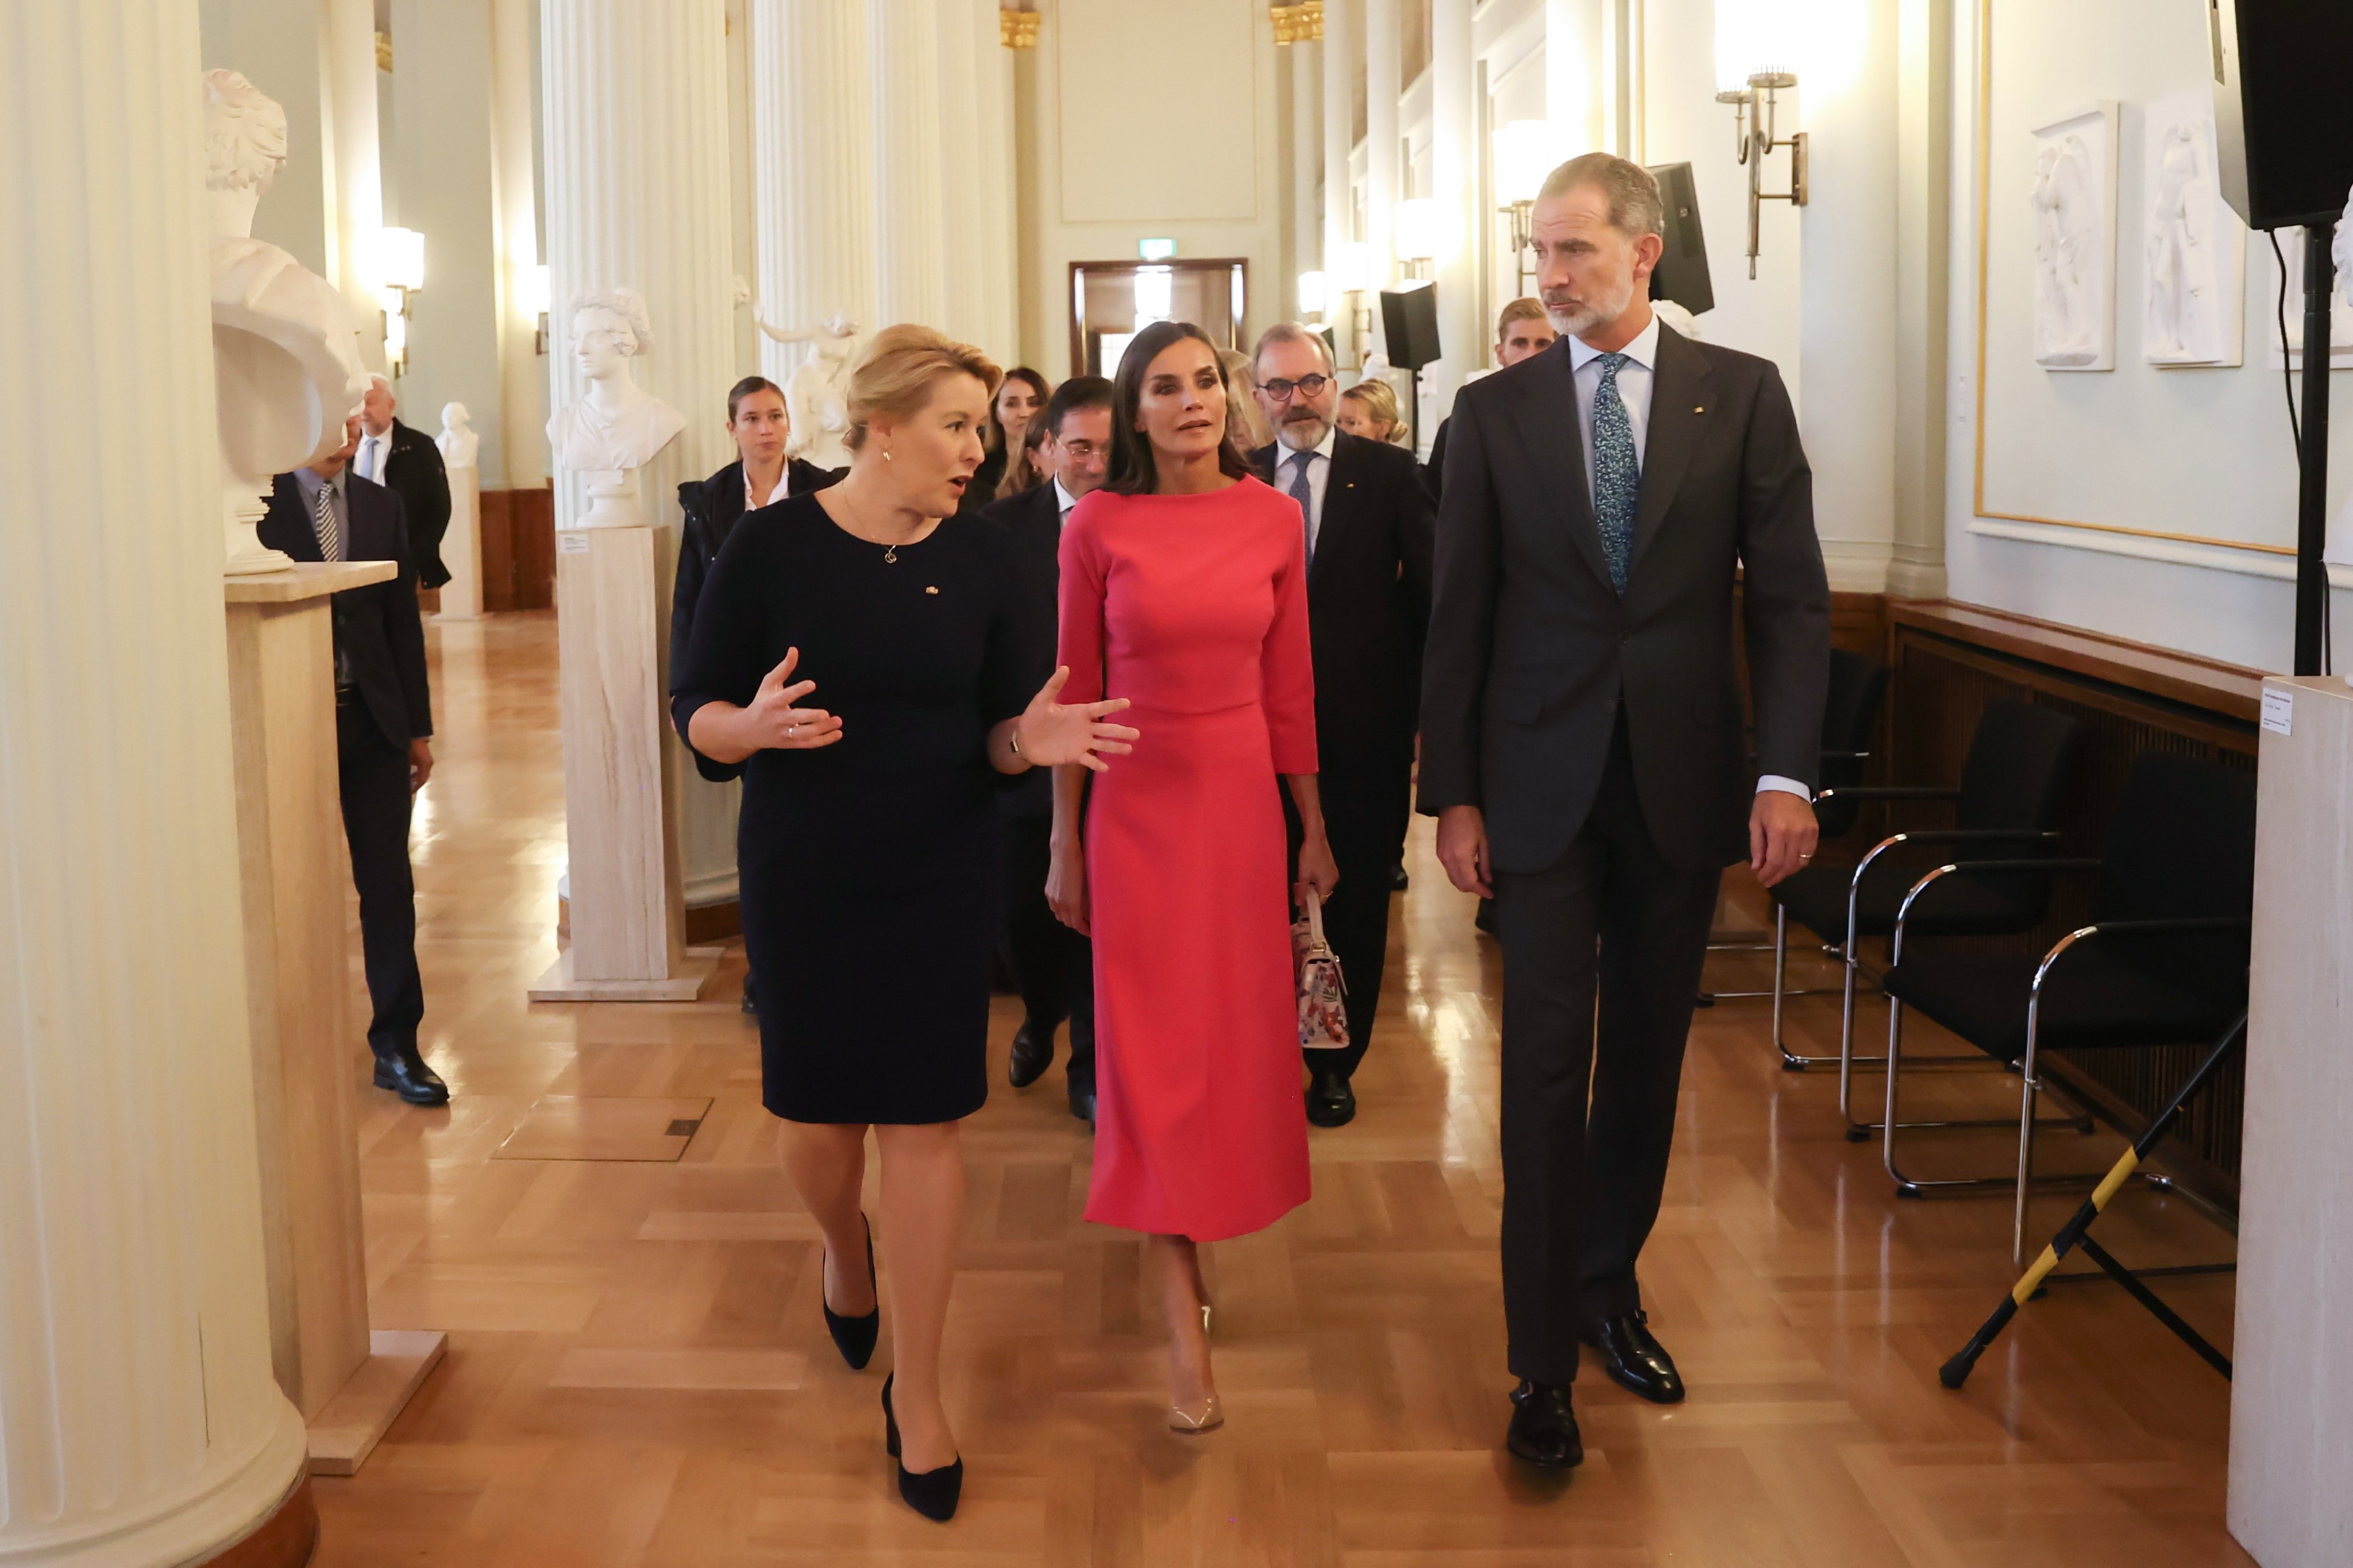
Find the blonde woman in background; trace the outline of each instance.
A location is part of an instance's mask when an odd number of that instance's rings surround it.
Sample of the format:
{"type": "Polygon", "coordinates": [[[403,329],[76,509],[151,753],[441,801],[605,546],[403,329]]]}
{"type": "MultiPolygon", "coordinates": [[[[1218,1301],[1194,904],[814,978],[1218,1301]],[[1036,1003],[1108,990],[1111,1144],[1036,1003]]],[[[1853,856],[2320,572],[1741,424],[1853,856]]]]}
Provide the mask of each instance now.
{"type": "Polygon", "coordinates": [[[1411,448],[1412,439],[1410,426],[1403,417],[1395,391],[1387,381],[1370,377],[1340,393],[1336,421],[1338,427],[1347,434],[1411,448]]]}
{"type": "Polygon", "coordinates": [[[1218,350],[1218,357],[1225,372],[1227,384],[1233,390],[1227,407],[1228,439],[1242,453],[1252,452],[1273,442],[1274,433],[1257,406],[1255,372],[1249,356],[1236,349],[1218,350]]]}

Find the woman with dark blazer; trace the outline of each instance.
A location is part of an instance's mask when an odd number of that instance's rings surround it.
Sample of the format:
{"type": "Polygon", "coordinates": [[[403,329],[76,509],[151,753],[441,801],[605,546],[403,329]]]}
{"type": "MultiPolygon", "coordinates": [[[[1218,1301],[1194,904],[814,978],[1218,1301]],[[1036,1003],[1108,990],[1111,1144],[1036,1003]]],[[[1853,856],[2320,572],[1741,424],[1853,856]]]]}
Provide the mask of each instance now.
{"type": "Polygon", "coordinates": [[[736,529],[710,575],[687,659],[673,679],[673,718],[707,778],[744,777],[738,861],[745,948],[760,986],[764,1104],[785,1123],[785,1164],[824,1238],[823,1302],[828,1331],[853,1369],[868,1363],[881,1326],[873,1259],[879,1249],[892,1310],[893,1371],[881,1394],[902,1499],[934,1520],[954,1514],[964,1472],[943,1403],[939,1362],[965,1200],[959,1124],[985,1101],[990,977],[1002,895],[995,777],[1048,765],[1103,767],[1098,752],[1125,752],[1136,731],[1103,721],[1124,700],[1060,705],[1060,673],[1040,688],[1036,616],[1002,528],[957,512],[981,456],[980,431],[999,372],[979,351],[921,326],[897,325],[878,333],[850,373],[849,471],[839,485],[768,508],[758,525],[736,529]],[[880,1226],[869,1229],[860,1198],[870,1128],[881,1154],[880,1226]]]}

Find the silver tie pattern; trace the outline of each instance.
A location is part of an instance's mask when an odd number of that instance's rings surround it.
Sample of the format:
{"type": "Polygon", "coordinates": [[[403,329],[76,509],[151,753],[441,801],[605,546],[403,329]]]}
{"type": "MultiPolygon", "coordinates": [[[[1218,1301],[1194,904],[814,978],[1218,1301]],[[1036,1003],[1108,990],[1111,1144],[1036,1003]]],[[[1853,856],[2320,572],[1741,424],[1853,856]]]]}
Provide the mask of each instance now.
{"type": "Polygon", "coordinates": [[[322,561],[331,563],[339,560],[339,531],[333,507],[333,492],[332,484],[322,484],[316,492],[314,502],[314,528],[322,561]]]}
{"type": "Polygon", "coordinates": [[[1300,507],[1306,535],[1307,555],[1312,560],[1315,540],[1311,513],[1313,494],[1310,475],[1314,451],[1303,451],[1293,455],[1294,477],[1287,491],[1300,507]]]}
{"type": "Polygon", "coordinates": [[[1593,504],[1605,556],[1614,587],[1622,595],[1626,588],[1639,495],[1640,458],[1634,444],[1630,417],[1617,385],[1617,375],[1629,358],[1621,353],[1598,355],[1601,369],[1592,408],[1593,504]]]}

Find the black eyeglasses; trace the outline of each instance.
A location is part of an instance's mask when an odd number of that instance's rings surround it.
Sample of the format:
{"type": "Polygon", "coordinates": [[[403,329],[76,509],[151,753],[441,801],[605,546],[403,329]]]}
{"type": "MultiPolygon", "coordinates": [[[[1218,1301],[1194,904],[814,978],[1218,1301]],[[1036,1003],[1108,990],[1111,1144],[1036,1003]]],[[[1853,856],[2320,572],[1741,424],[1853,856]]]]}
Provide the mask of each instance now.
{"type": "Polygon", "coordinates": [[[1332,384],[1332,378],[1316,373],[1293,380],[1281,378],[1270,379],[1261,384],[1261,390],[1277,401],[1289,401],[1295,391],[1310,398],[1317,397],[1327,385],[1332,384]]]}

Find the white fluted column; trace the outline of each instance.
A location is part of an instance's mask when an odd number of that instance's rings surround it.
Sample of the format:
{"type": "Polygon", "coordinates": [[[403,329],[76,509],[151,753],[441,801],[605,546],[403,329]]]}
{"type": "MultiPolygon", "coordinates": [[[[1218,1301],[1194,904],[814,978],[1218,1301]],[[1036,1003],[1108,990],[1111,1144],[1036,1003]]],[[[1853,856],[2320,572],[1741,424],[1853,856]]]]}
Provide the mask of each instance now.
{"type": "Polygon", "coordinates": [[[1356,342],[1349,300],[1340,292],[1342,248],[1353,239],[1350,158],[1354,139],[1354,90],[1358,0],[1326,0],[1322,75],[1323,106],[1324,233],[1323,252],[1330,306],[1328,319],[1335,325],[1335,343],[1342,364],[1358,363],[1363,347],[1356,342]]]}
{"type": "Polygon", "coordinates": [[[1598,70],[1601,51],[1600,5],[1594,0],[1545,0],[1546,120],[1564,159],[1600,148],[1600,86],[1598,70]]]}
{"type": "Polygon", "coordinates": [[[979,253],[987,245],[982,216],[980,95],[976,77],[980,58],[972,18],[978,0],[934,0],[938,53],[941,194],[938,236],[970,236],[970,241],[935,246],[933,267],[941,273],[945,299],[944,314],[933,323],[958,341],[979,342],[986,335],[983,264],[979,253]]]}
{"type": "Polygon", "coordinates": [[[1465,372],[1484,363],[1477,238],[1481,225],[1475,212],[1481,116],[1473,58],[1472,0],[1436,0],[1432,9],[1431,66],[1433,195],[1442,216],[1436,262],[1437,304],[1442,358],[1424,373],[1423,426],[1414,433],[1417,443],[1426,448],[1429,436],[1446,414],[1465,372]]]}
{"type": "Polygon", "coordinates": [[[948,315],[946,274],[955,256],[955,243],[940,227],[944,209],[942,142],[944,132],[941,97],[937,0],[868,0],[869,50],[875,66],[871,79],[871,124],[875,157],[877,326],[912,321],[938,328],[948,315]]]}
{"type": "Polygon", "coordinates": [[[1293,309],[1283,313],[1288,320],[1303,320],[1307,312],[1298,309],[1296,275],[1324,268],[1321,212],[1317,188],[1323,170],[1321,89],[1317,68],[1323,46],[1320,41],[1302,39],[1287,47],[1292,114],[1291,207],[1293,217],[1293,277],[1284,280],[1284,291],[1293,309]]]}
{"type": "MultiPolygon", "coordinates": [[[[684,429],[639,476],[641,505],[657,528],[651,557],[656,605],[666,606],[677,551],[678,483],[707,475],[734,457],[722,421],[725,391],[740,374],[734,337],[724,0],[543,0],[542,26],[545,226],[553,300],[549,405],[558,408],[583,394],[586,384],[564,341],[569,302],[586,290],[628,286],[644,296],[654,342],[632,366],[638,384],[687,416],[684,429]]],[[[668,803],[686,893],[699,902],[723,897],[731,886],[737,788],[702,781],[658,712],[668,803]]],[[[555,477],[556,528],[568,531],[586,510],[582,475],[559,469],[555,477]]],[[[572,916],[577,942],[586,894],[575,874],[572,916]]],[[[658,636],[648,657],[659,660],[666,650],[658,636]]],[[[668,689],[665,670],[651,690],[668,689]]]]}
{"type": "Polygon", "coordinates": [[[26,216],[0,234],[0,297],[33,304],[0,320],[0,1562],[66,1564],[202,1563],[275,1511],[304,1478],[305,1431],[271,1375],[230,746],[203,188],[197,17],[194,0],[78,0],[71,5],[0,6],[0,93],[22,125],[46,127],[44,144],[0,162],[0,209],[26,216]],[[101,410],[134,385],[175,413],[144,434],[141,462],[126,465],[101,410]]]}
{"type": "MultiPolygon", "coordinates": [[[[754,151],[758,301],[775,325],[805,328],[839,310],[870,332],[875,326],[873,168],[865,16],[859,0],[755,0],[752,16],[754,151]]],[[[776,343],[762,339],[762,373],[783,386],[807,354],[803,345],[776,343]]]]}
{"type": "Polygon", "coordinates": [[[531,24],[535,0],[491,0],[491,115],[497,234],[499,330],[501,391],[500,440],[507,486],[531,489],[547,484],[550,464],[544,431],[548,417],[546,364],[537,346],[539,304],[533,281],[540,261],[535,163],[531,24]]]}
{"type": "Polygon", "coordinates": [[[974,340],[1006,366],[1019,360],[1019,291],[1013,52],[1002,45],[997,0],[967,0],[967,23],[976,34],[975,74],[978,89],[978,120],[974,139],[980,151],[978,186],[981,205],[977,246],[983,296],[982,334],[974,340]]]}
{"type": "Polygon", "coordinates": [[[1394,209],[1401,195],[1399,101],[1403,87],[1400,0],[1366,0],[1364,17],[1366,84],[1366,240],[1369,255],[1368,300],[1375,343],[1385,343],[1377,295],[1398,277],[1393,236],[1394,209]]]}

